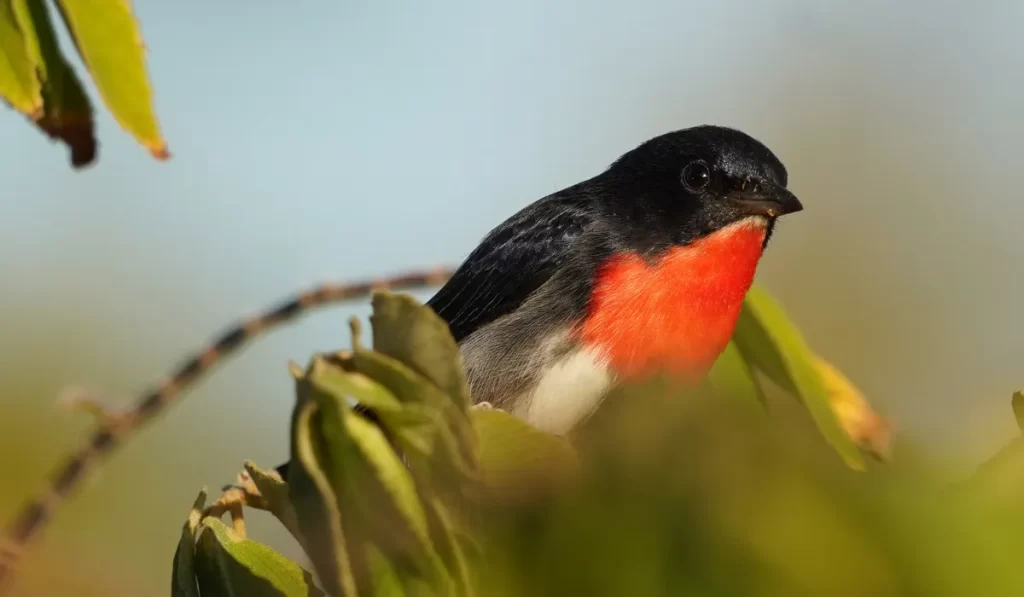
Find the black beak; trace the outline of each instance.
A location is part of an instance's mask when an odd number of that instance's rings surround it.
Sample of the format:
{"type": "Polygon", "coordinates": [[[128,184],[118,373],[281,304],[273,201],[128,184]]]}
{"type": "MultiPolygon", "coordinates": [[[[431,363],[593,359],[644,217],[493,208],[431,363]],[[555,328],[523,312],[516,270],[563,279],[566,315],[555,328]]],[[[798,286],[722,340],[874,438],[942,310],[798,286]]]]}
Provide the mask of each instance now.
{"type": "Polygon", "coordinates": [[[743,215],[756,216],[762,216],[770,218],[775,218],[784,215],[801,211],[803,207],[800,201],[788,190],[780,186],[773,186],[761,192],[746,193],[742,192],[731,196],[731,201],[743,215]]]}

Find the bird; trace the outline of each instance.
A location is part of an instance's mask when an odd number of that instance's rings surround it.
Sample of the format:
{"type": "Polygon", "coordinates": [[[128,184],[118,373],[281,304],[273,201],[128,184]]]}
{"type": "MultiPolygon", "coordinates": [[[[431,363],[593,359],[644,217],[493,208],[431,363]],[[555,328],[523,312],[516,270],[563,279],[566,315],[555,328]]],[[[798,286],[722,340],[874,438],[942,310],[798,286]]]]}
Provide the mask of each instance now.
{"type": "MultiPolygon", "coordinates": [[[[804,210],[801,202],[788,188],[788,172],[779,158],[761,142],[736,128],[702,125],[661,134],[624,153],[600,174],[534,201],[492,229],[426,304],[446,323],[459,348],[473,405],[502,409],[551,434],[565,435],[590,416],[616,386],[660,373],[693,385],[703,380],[732,337],[746,294],[780,217],[804,210]]],[[[380,422],[373,410],[357,404],[354,410],[372,421],[380,422]]],[[[290,462],[274,469],[287,480],[290,462]]]]}
{"type": "Polygon", "coordinates": [[[688,383],[702,380],[731,339],[747,291],[779,217],[804,209],[788,186],[788,172],[778,157],[761,142],[734,128],[703,124],[654,137],[622,155],[603,172],[533,202],[492,229],[427,303],[447,324],[460,349],[472,401],[511,412],[538,429],[564,435],[594,412],[611,388],[661,372],[688,383]]]}

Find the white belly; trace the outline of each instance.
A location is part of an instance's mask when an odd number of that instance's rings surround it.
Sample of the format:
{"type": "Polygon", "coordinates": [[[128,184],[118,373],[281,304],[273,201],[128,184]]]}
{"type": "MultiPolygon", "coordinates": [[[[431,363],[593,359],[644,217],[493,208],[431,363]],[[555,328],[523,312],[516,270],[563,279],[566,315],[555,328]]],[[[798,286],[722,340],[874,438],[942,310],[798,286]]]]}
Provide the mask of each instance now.
{"type": "Polygon", "coordinates": [[[578,423],[594,412],[613,383],[613,377],[600,355],[590,350],[576,350],[563,357],[550,366],[525,400],[516,400],[513,413],[539,429],[560,435],[568,432],[578,423]]]}

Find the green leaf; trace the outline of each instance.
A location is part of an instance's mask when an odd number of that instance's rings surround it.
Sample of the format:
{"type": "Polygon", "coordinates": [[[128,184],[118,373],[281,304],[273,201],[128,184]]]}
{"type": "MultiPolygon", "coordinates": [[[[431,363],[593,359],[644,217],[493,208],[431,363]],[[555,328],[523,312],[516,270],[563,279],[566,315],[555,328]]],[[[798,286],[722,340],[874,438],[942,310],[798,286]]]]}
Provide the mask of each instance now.
{"type": "Polygon", "coordinates": [[[64,142],[70,149],[72,165],[76,168],[86,166],[94,161],[97,147],[95,136],[92,108],[81,83],[59,48],[46,3],[40,0],[10,0],[14,15],[24,38],[26,53],[34,66],[36,77],[40,82],[44,110],[35,119],[37,126],[50,137],[64,142]]]}
{"type": "MultiPolygon", "coordinates": [[[[378,352],[364,349],[355,341],[355,348],[345,366],[371,378],[401,403],[401,409],[396,411],[388,405],[375,413],[403,453],[418,489],[423,497],[432,542],[457,586],[458,594],[469,594],[469,573],[462,547],[453,534],[456,523],[448,512],[455,511],[464,516],[468,515],[467,498],[471,497],[478,481],[475,447],[475,432],[469,419],[460,412],[458,416],[442,417],[440,412],[453,410],[453,402],[424,377],[393,358],[378,352]],[[461,430],[458,440],[451,427],[461,430]]],[[[364,405],[371,406],[379,401],[359,392],[350,391],[354,398],[364,405]]]]}
{"type": "Polygon", "coordinates": [[[302,536],[300,542],[312,562],[327,590],[332,595],[356,595],[357,591],[346,539],[343,532],[341,513],[324,465],[326,460],[322,437],[315,419],[318,407],[309,394],[312,390],[311,385],[304,378],[297,380],[299,400],[293,416],[291,444],[291,464],[287,480],[302,536]]]}
{"type": "Polygon", "coordinates": [[[395,358],[380,352],[357,347],[352,353],[351,361],[355,370],[375,380],[387,388],[398,401],[405,404],[424,404],[440,410],[452,404],[452,399],[427,378],[395,358]]]}
{"type": "Polygon", "coordinates": [[[367,551],[367,560],[373,583],[373,597],[402,597],[406,595],[402,582],[394,568],[385,556],[376,547],[370,546],[367,551]]]}
{"type": "Polygon", "coordinates": [[[752,303],[759,300],[764,295],[755,284],[750,290],[744,302],[731,342],[740,352],[749,368],[762,373],[787,392],[797,395],[798,391],[792,380],[782,354],[776,348],[773,340],[758,319],[759,316],[752,303]]]}
{"type": "Polygon", "coordinates": [[[579,470],[579,462],[575,451],[567,439],[534,428],[521,419],[500,410],[487,408],[473,408],[471,415],[478,438],[480,466],[482,481],[487,492],[503,499],[528,497],[537,492],[543,492],[558,486],[575,477],[579,470]]]}
{"type": "Polygon", "coordinates": [[[1011,403],[1012,407],[1018,426],[1021,431],[1024,431],[1024,392],[1019,390],[1014,392],[1011,403]]]}
{"type": "Polygon", "coordinates": [[[364,368],[388,387],[403,401],[420,399],[433,403],[439,398],[418,380],[424,377],[440,390],[445,400],[438,403],[447,424],[441,439],[446,449],[444,454],[437,453],[433,468],[436,473],[441,474],[445,462],[454,466],[458,474],[472,476],[476,468],[476,437],[468,416],[470,401],[459,350],[446,323],[430,308],[405,295],[393,295],[383,292],[374,294],[371,322],[373,330],[374,354],[384,358],[368,359],[366,351],[356,346],[354,359],[358,367],[364,368]],[[407,370],[415,374],[416,381],[411,380],[407,370]],[[450,451],[454,447],[458,455],[450,451]]]}
{"type": "MultiPolygon", "coordinates": [[[[358,520],[360,526],[358,544],[372,543],[383,549],[388,556],[406,560],[433,579],[439,586],[450,583],[441,561],[430,542],[425,514],[410,473],[404,466],[381,429],[373,423],[351,412],[347,398],[360,399],[360,395],[373,385],[365,376],[347,373],[321,358],[316,358],[307,377],[315,389],[311,394],[321,412],[320,429],[324,439],[328,464],[324,467],[339,503],[343,520],[358,520]]],[[[347,537],[351,527],[342,523],[347,537]]]]}
{"type": "Polygon", "coordinates": [[[166,143],[162,137],[153,105],[153,96],[146,71],[145,49],[137,23],[127,0],[56,0],[59,10],[74,40],[79,53],[85,65],[90,72],[101,96],[119,124],[132,135],[158,159],[167,159],[169,155],[166,143]]]}
{"type": "Polygon", "coordinates": [[[27,41],[14,12],[13,0],[0,0],[0,96],[8,102],[13,108],[34,119],[42,112],[42,104],[41,85],[35,73],[35,66],[27,51],[27,41]]]}
{"type": "Polygon", "coordinates": [[[471,403],[458,346],[451,334],[446,322],[431,309],[407,295],[394,295],[384,292],[377,292],[372,299],[373,312],[371,316],[374,350],[394,358],[430,380],[456,403],[460,409],[468,409],[471,403]]]}
{"type": "Polygon", "coordinates": [[[199,494],[182,529],[180,541],[175,553],[172,568],[172,597],[200,597],[196,579],[195,562],[195,533],[199,526],[207,495],[205,487],[199,494]]]}
{"type": "MultiPolygon", "coordinates": [[[[396,443],[398,448],[404,452],[409,451],[415,454],[429,454],[432,450],[432,433],[443,424],[439,411],[418,403],[404,404],[391,394],[385,386],[359,371],[345,371],[333,368],[324,368],[319,374],[317,382],[320,388],[332,395],[350,397],[356,400],[360,405],[371,409],[388,435],[388,440],[396,443]]],[[[422,387],[432,388],[432,384],[421,378],[422,387]]],[[[354,366],[354,361],[346,361],[346,366],[354,366]]],[[[378,353],[372,353],[376,356],[383,356],[378,353]]]]}
{"type": "MultiPolygon", "coordinates": [[[[353,352],[350,363],[355,370],[374,380],[402,404],[401,410],[381,409],[376,412],[408,457],[421,456],[429,462],[429,473],[433,480],[443,483],[455,482],[459,478],[466,479],[475,477],[475,439],[469,418],[426,378],[389,356],[357,347],[353,352]]],[[[356,398],[362,403],[372,407],[373,398],[365,396],[356,398]]]]}
{"type": "Polygon", "coordinates": [[[426,518],[410,475],[396,455],[380,429],[375,425],[360,417],[350,416],[345,419],[346,430],[369,463],[372,465],[378,479],[387,491],[398,511],[426,549],[430,544],[427,532],[426,518]]]}
{"type": "Polygon", "coordinates": [[[325,393],[338,397],[350,397],[378,413],[393,413],[402,411],[403,404],[383,386],[370,377],[358,372],[349,372],[335,366],[314,364],[313,375],[313,381],[325,393]]]}
{"type": "Polygon", "coordinates": [[[456,526],[455,518],[450,514],[441,500],[436,498],[424,502],[432,541],[450,573],[457,590],[457,594],[467,596],[473,594],[470,576],[469,562],[461,539],[469,540],[468,536],[456,526]]]}
{"type": "Polygon", "coordinates": [[[203,597],[216,595],[257,597],[264,596],[287,596],[292,597],[325,595],[313,583],[312,575],[292,561],[265,545],[239,536],[216,518],[209,517],[203,520],[196,553],[199,586],[203,597]]]}
{"type": "Polygon", "coordinates": [[[733,339],[750,366],[765,372],[773,381],[782,382],[783,387],[789,386],[806,407],[823,435],[850,467],[856,470],[864,470],[863,458],[850,437],[843,429],[833,409],[823,381],[815,365],[813,356],[796,326],[791,322],[781,307],[766,292],[754,286],[746,297],[733,339]]]}
{"type": "Polygon", "coordinates": [[[730,341],[726,348],[716,361],[709,373],[708,378],[715,391],[721,394],[739,397],[751,404],[765,405],[765,397],[761,387],[739,349],[734,341],[730,341]]]}

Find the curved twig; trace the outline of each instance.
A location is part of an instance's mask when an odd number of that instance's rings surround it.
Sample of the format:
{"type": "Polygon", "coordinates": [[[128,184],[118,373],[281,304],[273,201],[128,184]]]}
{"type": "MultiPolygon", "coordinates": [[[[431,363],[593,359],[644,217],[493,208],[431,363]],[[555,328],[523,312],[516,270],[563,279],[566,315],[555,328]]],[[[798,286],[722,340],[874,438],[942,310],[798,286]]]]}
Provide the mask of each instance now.
{"type": "Polygon", "coordinates": [[[113,413],[104,410],[93,400],[85,400],[81,406],[97,414],[97,428],[85,444],[72,453],[58,468],[47,485],[20,509],[7,529],[6,538],[0,545],[0,592],[7,588],[17,561],[28,543],[36,537],[60,505],[96,467],[98,463],[135,432],[171,405],[191,386],[223,360],[239,351],[257,337],[314,309],[369,295],[378,290],[409,290],[442,285],[453,273],[448,267],[433,270],[412,272],[399,276],[349,284],[326,284],[299,294],[278,306],[242,322],[226,331],[204,349],[194,354],[175,370],[168,379],[143,395],[133,406],[121,412],[113,413]]]}

